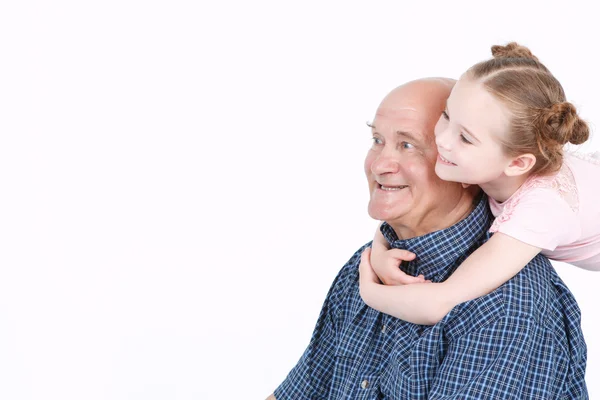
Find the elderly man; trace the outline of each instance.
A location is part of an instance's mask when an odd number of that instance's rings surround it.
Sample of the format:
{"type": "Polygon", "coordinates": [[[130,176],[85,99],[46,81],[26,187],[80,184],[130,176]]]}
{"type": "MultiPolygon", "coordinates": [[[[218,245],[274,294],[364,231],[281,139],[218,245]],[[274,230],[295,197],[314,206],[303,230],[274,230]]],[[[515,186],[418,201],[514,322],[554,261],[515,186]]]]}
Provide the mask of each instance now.
{"type": "MultiPolygon", "coordinates": [[[[362,301],[359,288],[359,266],[361,254],[368,244],[357,251],[338,274],[327,296],[310,343],[300,360],[270,399],[452,399],[587,399],[585,380],[586,347],[581,330],[579,309],[573,297],[545,257],[539,255],[514,278],[490,294],[457,306],[434,326],[415,325],[376,311],[362,301]]],[[[372,125],[374,144],[366,157],[365,168],[370,190],[369,215],[384,222],[380,228],[392,248],[406,249],[417,254],[417,259],[401,266],[410,275],[423,275],[436,283],[446,280],[466,257],[489,238],[488,229],[493,219],[487,206],[487,200],[478,187],[463,187],[459,184],[439,180],[434,171],[437,153],[432,132],[451,89],[451,82],[441,79],[424,79],[406,84],[392,91],[380,104],[372,125]]]]}

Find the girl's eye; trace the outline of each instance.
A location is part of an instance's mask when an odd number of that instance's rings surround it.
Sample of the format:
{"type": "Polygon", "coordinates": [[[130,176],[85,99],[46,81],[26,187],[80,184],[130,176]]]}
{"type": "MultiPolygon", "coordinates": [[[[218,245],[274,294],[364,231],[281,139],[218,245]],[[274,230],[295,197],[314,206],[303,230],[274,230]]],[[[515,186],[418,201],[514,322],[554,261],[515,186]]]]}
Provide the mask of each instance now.
{"type": "Polygon", "coordinates": [[[372,137],[373,144],[378,144],[376,145],[382,144],[382,140],[376,137],[372,137]]]}
{"type": "Polygon", "coordinates": [[[411,144],[407,142],[403,142],[401,143],[402,147],[402,148],[406,149],[410,149],[414,148],[414,145],[411,144]]]}
{"type": "Polygon", "coordinates": [[[472,144],[472,142],[467,139],[463,134],[460,134],[461,141],[467,144],[472,144]]]}
{"type": "Polygon", "coordinates": [[[442,115],[445,120],[449,120],[449,116],[447,112],[445,110],[444,112],[443,110],[442,115]]]}

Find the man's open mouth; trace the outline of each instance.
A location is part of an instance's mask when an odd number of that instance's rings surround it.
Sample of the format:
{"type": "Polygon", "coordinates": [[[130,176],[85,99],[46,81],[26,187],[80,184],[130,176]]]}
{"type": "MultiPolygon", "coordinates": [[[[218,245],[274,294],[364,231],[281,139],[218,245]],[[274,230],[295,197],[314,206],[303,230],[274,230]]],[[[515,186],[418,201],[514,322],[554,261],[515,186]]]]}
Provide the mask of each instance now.
{"type": "Polygon", "coordinates": [[[379,187],[381,189],[387,191],[395,191],[403,189],[409,186],[405,185],[393,186],[385,186],[380,184],[379,187]]]}

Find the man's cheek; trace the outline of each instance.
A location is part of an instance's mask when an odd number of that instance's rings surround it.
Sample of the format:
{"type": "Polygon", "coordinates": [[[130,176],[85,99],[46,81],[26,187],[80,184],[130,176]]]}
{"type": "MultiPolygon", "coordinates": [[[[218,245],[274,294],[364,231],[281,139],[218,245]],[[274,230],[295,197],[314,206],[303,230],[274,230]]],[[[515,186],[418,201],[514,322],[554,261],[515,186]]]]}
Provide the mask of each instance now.
{"type": "Polygon", "coordinates": [[[435,165],[437,159],[438,153],[437,148],[435,144],[435,142],[432,142],[423,153],[423,155],[427,163],[431,165],[435,165]]]}
{"type": "Polygon", "coordinates": [[[370,177],[371,173],[371,167],[373,160],[372,150],[367,153],[367,155],[364,162],[364,170],[367,177],[368,178],[370,177]]]}
{"type": "Polygon", "coordinates": [[[423,161],[422,157],[415,157],[415,159],[407,160],[404,165],[406,172],[407,170],[408,177],[406,177],[410,179],[417,183],[422,179],[426,178],[426,166],[423,161]]]}

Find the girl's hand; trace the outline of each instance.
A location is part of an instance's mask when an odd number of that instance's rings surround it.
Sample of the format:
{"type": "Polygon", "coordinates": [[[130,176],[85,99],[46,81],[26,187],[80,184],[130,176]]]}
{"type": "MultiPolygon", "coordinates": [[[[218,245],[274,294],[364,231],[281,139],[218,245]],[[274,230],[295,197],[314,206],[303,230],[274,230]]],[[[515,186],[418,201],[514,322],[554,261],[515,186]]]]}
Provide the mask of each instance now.
{"type": "Polygon", "coordinates": [[[402,261],[410,261],[415,259],[415,254],[406,250],[396,249],[390,249],[385,251],[375,251],[371,253],[370,259],[372,268],[380,280],[387,285],[402,285],[416,283],[421,283],[430,282],[425,280],[423,274],[416,277],[409,275],[402,271],[399,267],[402,261]]]}

